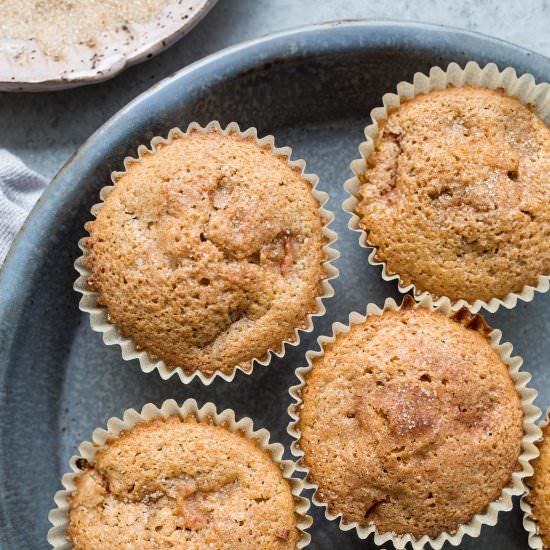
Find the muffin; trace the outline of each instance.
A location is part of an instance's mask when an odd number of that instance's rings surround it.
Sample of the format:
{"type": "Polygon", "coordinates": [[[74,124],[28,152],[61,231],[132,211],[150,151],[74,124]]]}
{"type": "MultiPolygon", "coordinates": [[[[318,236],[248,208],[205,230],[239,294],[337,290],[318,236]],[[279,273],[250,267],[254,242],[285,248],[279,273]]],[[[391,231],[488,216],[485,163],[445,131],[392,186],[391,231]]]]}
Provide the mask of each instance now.
{"type": "Polygon", "coordinates": [[[524,434],[522,405],[507,367],[487,339],[488,328],[480,317],[465,315],[463,309],[452,318],[424,307],[413,307],[409,299],[399,308],[374,315],[340,333],[312,360],[299,396],[303,402],[296,410],[297,420],[294,433],[300,436],[297,444],[308,479],[317,489],[314,501],[327,506],[329,516],[341,515],[343,524],[353,524],[360,529],[374,526],[376,533],[388,535],[380,544],[390,537],[409,537],[403,541],[422,539],[422,544],[443,534],[453,533],[472,520],[475,514],[482,514],[512,486],[518,495],[514,472],[522,469],[519,459],[524,434]]]}
{"type": "Polygon", "coordinates": [[[367,234],[367,243],[376,248],[376,259],[386,265],[388,273],[398,274],[404,286],[414,284],[417,291],[427,291],[434,296],[447,296],[453,301],[464,300],[472,305],[477,300],[488,302],[493,298],[502,299],[510,293],[520,293],[526,285],[537,286],[538,277],[550,275],[550,187],[547,176],[550,171],[550,130],[528,105],[498,89],[489,89],[465,85],[436,90],[410,98],[400,97],[400,106],[389,107],[387,119],[377,119],[378,131],[374,138],[374,150],[366,159],[366,168],[358,175],[358,202],[355,208],[359,225],[367,234]]]}
{"type": "Polygon", "coordinates": [[[531,509],[530,514],[536,525],[536,533],[540,536],[544,548],[550,548],[550,423],[547,422],[543,429],[543,439],[540,445],[540,456],[533,462],[534,472],[533,476],[526,481],[530,489],[525,498],[531,509]]]}
{"type": "Polygon", "coordinates": [[[75,489],[69,498],[67,538],[76,550],[104,548],[180,548],[199,549],[212,547],[232,549],[238,548],[285,549],[295,548],[302,537],[290,484],[268,452],[260,447],[258,441],[246,438],[243,431],[231,432],[223,425],[215,425],[210,418],[199,422],[193,414],[183,418],[173,415],[165,419],[153,419],[137,424],[106,443],[96,454],[92,462],[80,458],[76,465],[83,471],[75,479],[75,489]]]}
{"type": "Polygon", "coordinates": [[[250,372],[253,359],[265,360],[270,350],[282,350],[284,341],[297,341],[296,330],[308,327],[309,315],[318,311],[317,298],[324,296],[322,281],[328,277],[323,262],[327,259],[323,247],[327,244],[320,205],[314,194],[312,183],[281,154],[253,137],[212,128],[207,131],[171,132],[170,140],[157,142],[153,152],[140,149],[140,160],[126,164],[126,172],[117,175],[115,185],[93,221],[86,225],[90,235],[85,244],[86,252],[85,265],[91,272],[87,282],[98,295],[97,303],[107,309],[110,323],[115,324],[122,336],[133,339],[137,350],[146,350],[151,358],[163,360],[168,369],[181,368],[184,373],[232,373],[237,366],[250,372]]]}

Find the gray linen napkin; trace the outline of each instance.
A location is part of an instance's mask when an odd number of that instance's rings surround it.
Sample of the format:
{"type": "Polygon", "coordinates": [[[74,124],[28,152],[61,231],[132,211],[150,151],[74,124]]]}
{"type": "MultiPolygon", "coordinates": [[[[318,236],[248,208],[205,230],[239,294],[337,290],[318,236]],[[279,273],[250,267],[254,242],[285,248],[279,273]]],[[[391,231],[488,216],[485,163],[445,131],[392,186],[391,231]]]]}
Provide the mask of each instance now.
{"type": "Polygon", "coordinates": [[[0,265],[2,264],[12,242],[31,209],[47,185],[47,179],[28,168],[20,159],[3,149],[0,149],[0,265]]]}

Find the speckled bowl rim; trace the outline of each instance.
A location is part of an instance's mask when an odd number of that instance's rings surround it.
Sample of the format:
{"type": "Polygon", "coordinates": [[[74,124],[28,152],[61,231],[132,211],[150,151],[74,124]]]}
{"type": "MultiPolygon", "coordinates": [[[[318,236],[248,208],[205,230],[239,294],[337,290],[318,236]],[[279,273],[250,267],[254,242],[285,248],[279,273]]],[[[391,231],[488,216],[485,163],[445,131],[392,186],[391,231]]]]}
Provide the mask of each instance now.
{"type": "Polygon", "coordinates": [[[136,38],[126,45],[119,34],[113,31],[107,31],[98,35],[95,40],[97,46],[73,45],[68,46],[60,53],[60,60],[46,53],[40,43],[34,40],[0,39],[0,91],[45,91],[66,89],[110,79],[132,65],[152,57],[171,45],[192,29],[209,11],[218,0],[186,0],[180,3],[175,0],[170,1],[152,20],[142,23],[128,23],[127,29],[136,38]]]}
{"type": "MultiPolygon", "coordinates": [[[[543,542],[541,537],[538,532],[537,521],[532,512],[532,508],[526,498],[530,492],[530,488],[526,484],[526,491],[522,496],[520,502],[520,509],[524,512],[523,525],[528,534],[528,546],[534,550],[544,550],[543,542]]],[[[547,410],[545,418],[538,424],[541,430],[549,425],[550,425],[550,406],[547,410]]],[[[542,433],[541,437],[540,441],[542,441],[542,433]]]]}
{"type": "MultiPolygon", "coordinates": [[[[386,281],[397,280],[399,291],[404,294],[412,290],[416,301],[431,293],[427,290],[421,290],[411,281],[402,279],[398,273],[393,272],[388,268],[387,261],[377,257],[379,249],[368,242],[368,232],[359,226],[360,218],[356,211],[356,207],[360,200],[359,190],[361,185],[358,176],[365,172],[368,157],[374,152],[374,141],[378,133],[378,122],[387,119],[390,110],[398,107],[403,99],[411,99],[417,95],[451,86],[460,87],[466,84],[494,89],[502,87],[508,96],[518,97],[523,104],[533,104],[535,113],[542,118],[545,123],[550,126],[550,84],[546,83],[537,84],[534,77],[527,73],[518,77],[514,68],[508,67],[500,71],[495,63],[489,63],[482,68],[474,61],[469,61],[463,68],[456,63],[450,63],[445,70],[436,66],[431,68],[428,75],[420,72],[415,73],[412,83],[403,81],[397,84],[396,93],[387,93],[382,98],[383,106],[373,109],[370,114],[372,122],[364,130],[366,140],[359,145],[360,158],[351,162],[350,167],[354,175],[344,183],[344,188],[350,196],[342,202],[342,208],[350,217],[348,224],[349,229],[359,233],[359,243],[361,247],[372,249],[367,261],[374,266],[382,266],[382,279],[386,281]]],[[[525,285],[520,293],[510,293],[501,298],[493,298],[487,302],[479,299],[472,303],[462,299],[454,301],[449,298],[432,295],[437,305],[447,299],[451,301],[453,310],[458,310],[465,306],[472,314],[484,309],[494,314],[502,305],[509,310],[517,305],[518,300],[529,302],[533,300],[535,291],[543,293],[550,289],[550,275],[538,275],[538,282],[536,286],[525,285]]]]}
{"type": "Polygon", "coordinates": [[[303,480],[295,476],[296,468],[295,462],[283,459],[284,447],[279,443],[270,443],[270,432],[264,428],[254,430],[253,420],[247,416],[237,420],[233,409],[226,409],[219,413],[214,403],[208,401],[200,409],[195,399],[187,399],[180,407],[173,398],[163,402],[160,408],[152,403],[145,404],[139,413],[131,407],[123,413],[122,419],[112,416],[107,422],[107,430],[98,428],[93,431],[92,442],[84,441],[79,446],[79,455],[70,457],[69,466],[72,471],[63,475],[62,482],[64,489],[57,492],[54,497],[56,508],[49,512],[48,518],[53,527],[48,531],[47,540],[55,550],[65,550],[72,548],[72,544],[64,538],[68,524],[69,498],[76,487],[75,480],[82,472],[77,466],[77,461],[82,458],[93,464],[96,453],[105,446],[108,441],[117,439],[123,431],[128,430],[140,423],[155,419],[166,419],[172,416],[177,416],[181,419],[193,414],[202,422],[211,418],[215,426],[223,425],[231,432],[241,431],[244,438],[257,440],[261,450],[269,452],[274,462],[279,465],[284,479],[289,481],[295,502],[295,513],[301,518],[296,525],[302,535],[295,548],[305,548],[311,540],[311,535],[305,531],[312,525],[313,519],[307,513],[310,507],[310,501],[301,495],[304,488],[303,480]]]}
{"type": "MultiPolygon", "coordinates": [[[[414,303],[410,296],[405,296],[399,306],[392,297],[385,300],[383,309],[372,303],[367,306],[365,315],[355,312],[350,313],[347,325],[339,322],[332,324],[332,336],[320,336],[317,340],[319,351],[311,350],[306,353],[307,366],[295,370],[300,383],[290,388],[289,393],[294,402],[288,408],[288,414],[292,418],[286,430],[292,438],[291,452],[297,459],[297,470],[306,473],[305,488],[315,490],[311,501],[317,506],[325,509],[325,517],[331,521],[339,519],[339,528],[344,531],[355,529],[359,538],[364,539],[374,533],[374,544],[381,545],[390,542],[398,549],[403,549],[409,543],[414,550],[420,550],[429,545],[438,550],[447,542],[454,546],[459,545],[465,535],[475,538],[479,536],[483,525],[496,525],[500,511],[510,511],[513,506],[512,497],[522,495],[525,490],[524,478],[532,475],[533,469],[530,462],[539,455],[538,449],[534,442],[540,438],[541,430],[535,423],[541,413],[540,409],[533,403],[537,395],[537,390],[526,387],[531,378],[530,373],[520,370],[523,360],[518,356],[512,356],[513,346],[509,343],[500,343],[502,335],[500,330],[494,329],[487,335],[487,339],[500,358],[508,367],[510,376],[514,380],[524,413],[524,435],[522,441],[522,451],[518,459],[522,471],[513,472],[511,483],[503,489],[500,497],[489,505],[484,513],[475,514],[469,523],[461,525],[454,534],[445,532],[434,538],[425,535],[418,539],[409,534],[401,535],[391,532],[379,533],[373,523],[363,527],[356,522],[346,522],[341,514],[332,514],[318,496],[318,485],[308,479],[309,469],[303,463],[304,452],[298,447],[301,434],[299,427],[299,412],[302,404],[301,393],[306,384],[305,378],[312,369],[312,361],[324,354],[324,346],[335,341],[338,334],[349,332],[351,326],[365,322],[369,316],[380,315],[385,311],[396,311],[408,303],[414,303]]],[[[433,311],[439,311],[449,318],[455,313],[448,299],[434,302],[430,296],[426,296],[413,305],[433,311]]]]}
{"type": "MultiPolygon", "coordinates": [[[[325,315],[326,309],[322,300],[334,296],[334,290],[329,281],[338,277],[339,271],[331,263],[339,257],[339,252],[331,247],[337,239],[337,234],[327,227],[334,221],[334,214],[323,207],[329,199],[328,193],[318,190],[317,186],[319,179],[315,174],[305,174],[305,160],[291,160],[292,151],[290,147],[276,148],[273,135],[258,138],[257,129],[252,127],[242,132],[236,122],[229,123],[223,130],[218,121],[212,121],[204,127],[192,121],[183,133],[178,127],[170,130],[166,139],[159,137],[152,138],[150,150],[142,145],[137,148],[138,158],[126,157],[124,163],[125,170],[133,163],[138,162],[144,154],[155,151],[159,144],[165,145],[170,143],[174,137],[184,138],[191,132],[207,133],[212,132],[219,132],[224,135],[235,134],[243,138],[253,138],[260,147],[269,147],[274,155],[284,157],[291,168],[300,170],[302,178],[310,183],[312,195],[319,203],[318,211],[323,222],[322,231],[327,241],[323,248],[325,258],[322,265],[326,276],[320,281],[322,294],[315,298],[316,312],[306,315],[306,327],[294,329],[294,339],[282,341],[279,349],[267,349],[265,358],[254,358],[248,371],[237,365],[230,374],[217,370],[210,374],[206,374],[198,370],[188,374],[180,366],[170,370],[161,359],[152,359],[146,350],[137,350],[133,338],[122,337],[116,325],[109,322],[106,307],[97,305],[98,293],[90,289],[87,280],[91,272],[83,263],[88,252],[85,245],[86,238],[79,240],[79,246],[83,253],[75,262],[74,266],[80,275],[74,283],[74,289],[83,295],[79,303],[80,310],[89,313],[91,329],[102,334],[104,343],[108,345],[119,344],[124,360],[138,359],[142,371],[146,373],[157,370],[163,380],[167,380],[176,374],[185,385],[197,377],[205,385],[212,383],[214,379],[219,378],[229,382],[234,379],[238,370],[250,376],[254,370],[256,363],[265,366],[269,365],[274,355],[280,358],[284,357],[287,345],[298,346],[300,342],[300,332],[310,333],[314,329],[313,318],[325,315]]],[[[100,192],[101,202],[91,208],[92,215],[96,216],[114,185],[102,188],[100,192]]],[[[114,184],[124,172],[113,172],[111,177],[114,184]]]]}

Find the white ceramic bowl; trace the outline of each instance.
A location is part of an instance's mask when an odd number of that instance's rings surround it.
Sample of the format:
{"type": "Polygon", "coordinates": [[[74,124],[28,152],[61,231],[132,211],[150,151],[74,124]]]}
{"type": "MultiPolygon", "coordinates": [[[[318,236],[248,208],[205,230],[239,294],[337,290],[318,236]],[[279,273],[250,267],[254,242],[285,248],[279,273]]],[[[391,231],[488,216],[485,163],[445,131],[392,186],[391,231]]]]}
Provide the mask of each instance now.
{"type": "Polygon", "coordinates": [[[152,20],[145,23],[132,23],[127,26],[128,34],[105,32],[98,36],[93,47],[81,44],[67,46],[57,58],[46,54],[39,43],[33,40],[0,39],[0,91],[44,91],[65,89],[85,85],[112,78],[129,66],[152,57],[171,45],[196,25],[215,4],[217,0],[171,0],[152,20]],[[128,41],[128,35],[134,37],[128,41]]]}

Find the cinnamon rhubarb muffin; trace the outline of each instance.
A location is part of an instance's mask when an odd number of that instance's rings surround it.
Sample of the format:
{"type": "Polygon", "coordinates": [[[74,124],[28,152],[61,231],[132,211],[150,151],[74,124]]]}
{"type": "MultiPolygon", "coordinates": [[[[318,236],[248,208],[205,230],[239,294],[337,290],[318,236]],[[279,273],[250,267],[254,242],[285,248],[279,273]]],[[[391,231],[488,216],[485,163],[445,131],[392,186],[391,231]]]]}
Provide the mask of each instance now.
{"type": "Polygon", "coordinates": [[[308,471],[308,479],[318,486],[317,497],[333,515],[342,514],[344,522],[363,526],[374,525],[378,533],[436,537],[442,533],[453,533],[500,497],[503,489],[512,483],[512,473],[522,468],[518,462],[523,438],[523,412],[519,396],[507,368],[486,338],[487,327],[479,317],[452,318],[420,306],[415,308],[407,301],[400,309],[369,316],[365,322],[352,326],[348,333],[340,333],[334,342],[325,346],[323,354],[314,358],[301,392],[302,406],[298,414],[299,447],[304,453],[302,460],[308,471]]]}
{"type": "Polygon", "coordinates": [[[367,168],[359,177],[359,202],[356,208],[360,226],[368,235],[368,243],[377,249],[376,258],[386,264],[388,272],[398,274],[405,285],[413,283],[419,291],[427,291],[436,296],[447,296],[454,301],[463,299],[472,304],[477,300],[487,301],[521,291],[525,285],[537,286],[538,277],[550,274],[550,132],[550,128],[526,105],[502,91],[465,86],[458,88],[450,87],[417,96],[410,100],[402,99],[402,104],[390,112],[387,119],[379,121],[379,132],[374,141],[374,151],[367,159],[367,168]]]}
{"type": "Polygon", "coordinates": [[[98,451],[92,465],[83,459],[77,464],[84,472],[76,478],[76,488],[69,501],[69,520],[67,538],[76,550],[107,548],[147,549],[151,548],[222,549],[254,548],[265,549],[294,549],[301,536],[297,523],[294,500],[289,483],[269,454],[258,446],[257,442],[206,421],[198,422],[193,415],[182,421],[177,415],[165,420],[157,419],[136,425],[98,451]]]}
{"type": "Polygon", "coordinates": [[[107,307],[110,322],[116,324],[122,336],[134,339],[137,349],[147,350],[152,358],[163,360],[170,369],[180,367],[185,372],[231,372],[238,366],[249,371],[254,358],[265,359],[269,350],[280,350],[284,341],[296,341],[296,329],[307,327],[309,314],[317,312],[316,298],[323,295],[321,281],[327,277],[323,266],[325,238],[319,204],[312,192],[312,184],[302,176],[300,170],[289,166],[287,157],[274,154],[269,145],[262,146],[254,139],[231,133],[227,135],[213,129],[207,132],[175,133],[170,143],[158,144],[155,151],[144,153],[139,161],[130,163],[119,178],[94,221],[86,225],[90,235],[85,245],[89,253],[84,261],[91,272],[88,282],[99,295],[98,304],[107,307]]]}
{"type": "Polygon", "coordinates": [[[526,481],[531,490],[526,497],[527,502],[531,505],[531,515],[535,522],[537,532],[541,538],[544,548],[550,548],[550,422],[543,429],[543,439],[540,445],[540,456],[533,462],[534,472],[533,476],[526,481]]]}

